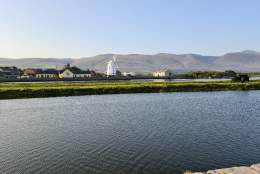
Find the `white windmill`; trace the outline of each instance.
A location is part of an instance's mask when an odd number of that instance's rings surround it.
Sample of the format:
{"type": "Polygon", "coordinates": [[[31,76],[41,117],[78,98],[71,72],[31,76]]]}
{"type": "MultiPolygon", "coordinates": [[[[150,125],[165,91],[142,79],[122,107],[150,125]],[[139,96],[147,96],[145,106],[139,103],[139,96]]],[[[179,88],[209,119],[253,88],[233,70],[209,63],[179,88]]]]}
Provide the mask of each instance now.
{"type": "Polygon", "coordinates": [[[116,58],[117,57],[113,56],[113,59],[109,61],[108,60],[107,67],[107,74],[106,72],[107,76],[116,76],[116,74],[118,66],[116,62],[116,58]]]}
{"type": "Polygon", "coordinates": [[[119,66],[117,62],[116,56],[113,55],[113,57],[114,63],[116,67],[116,71],[119,70],[119,66]]]}

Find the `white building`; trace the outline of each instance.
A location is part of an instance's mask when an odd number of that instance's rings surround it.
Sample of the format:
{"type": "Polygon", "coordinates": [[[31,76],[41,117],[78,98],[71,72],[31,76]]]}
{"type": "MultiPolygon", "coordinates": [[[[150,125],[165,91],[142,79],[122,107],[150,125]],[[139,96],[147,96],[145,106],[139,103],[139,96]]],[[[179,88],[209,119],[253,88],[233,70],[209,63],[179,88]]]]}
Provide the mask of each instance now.
{"type": "Polygon", "coordinates": [[[107,64],[107,68],[106,75],[109,76],[116,76],[116,73],[117,69],[115,57],[114,56],[112,61],[111,59],[107,64]]]}
{"type": "Polygon", "coordinates": [[[62,70],[59,75],[59,78],[73,78],[74,77],[74,73],[69,69],[64,69],[66,70],[62,70]]]}
{"type": "Polygon", "coordinates": [[[161,71],[157,71],[153,73],[153,76],[156,77],[168,77],[172,76],[172,74],[170,70],[159,70],[161,71]]]}
{"type": "Polygon", "coordinates": [[[70,67],[70,65],[67,65],[61,72],[60,70],[59,78],[85,78],[90,77],[92,76],[90,71],[88,70],[84,71],[76,67],[70,67]]]}
{"type": "Polygon", "coordinates": [[[135,76],[137,74],[133,72],[123,72],[122,75],[125,76],[135,76]]]}

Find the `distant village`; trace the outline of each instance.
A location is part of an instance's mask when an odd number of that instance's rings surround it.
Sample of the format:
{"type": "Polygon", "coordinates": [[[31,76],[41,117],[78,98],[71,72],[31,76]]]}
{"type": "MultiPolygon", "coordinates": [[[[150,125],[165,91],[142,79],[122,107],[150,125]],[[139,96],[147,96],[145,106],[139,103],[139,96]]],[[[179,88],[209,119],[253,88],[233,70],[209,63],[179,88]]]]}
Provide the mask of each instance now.
{"type": "Polygon", "coordinates": [[[83,70],[78,67],[67,64],[61,69],[57,69],[53,68],[46,69],[30,68],[20,69],[14,66],[6,67],[0,67],[0,79],[29,79],[27,80],[34,79],[44,79],[42,80],[51,79],[81,79],[104,78],[113,77],[118,78],[122,78],[126,77],[131,78],[150,77],[157,78],[168,78],[187,79],[210,78],[232,78],[238,75],[236,72],[230,70],[222,72],[214,71],[199,71],[180,74],[173,73],[170,69],[164,69],[153,72],[148,75],[141,75],[134,72],[121,72],[115,57],[114,57],[105,64],[106,68],[106,72],[98,72],[89,69],[83,70]]]}
{"type": "Polygon", "coordinates": [[[107,63],[107,72],[105,73],[98,73],[93,70],[88,70],[90,69],[83,70],[75,66],[72,66],[69,64],[64,65],[63,69],[60,70],[52,68],[47,69],[31,68],[20,69],[14,66],[6,67],[0,67],[0,78],[11,79],[44,79],[71,78],[87,78],[101,76],[117,76],[121,75],[120,71],[116,69],[116,64],[113,59],[107,63]]]}
{"type": "MultiPolygon", "coordinates": [[[[115,58],[114,56],[113,59],[107,62],[106,67],[106,72],[101,73],[89,69],[83,70],[75,66],[71,66],[70,64],[63,65],[65,66],[60,70],[52,68],[47,69],[31,68],[20,69],[14,66],[6,67],[1,67],[0,65],[0,78],[11,79],[49,79],[54,78],[52,79],[63,78],[81,78],[102,77],[133,77],[137,75],[135,72],[123,72],[123,73],[120,71],[115,58]]],[[[170,77],[172,73],[168,70],[161,70],[153,73],[153,76],[158,77],[170,77]]]]}

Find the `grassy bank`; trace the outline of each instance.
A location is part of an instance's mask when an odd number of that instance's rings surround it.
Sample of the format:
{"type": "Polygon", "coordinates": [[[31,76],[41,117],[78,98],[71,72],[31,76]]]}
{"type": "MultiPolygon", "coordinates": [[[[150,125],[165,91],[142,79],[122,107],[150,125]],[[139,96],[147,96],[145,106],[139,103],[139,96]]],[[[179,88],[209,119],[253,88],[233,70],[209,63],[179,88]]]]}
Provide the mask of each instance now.
{"type": "Polygon", "coordinates": [[[254,81],[247,83],[223,82],[94,82],[86,82],[78,83],[68,82],[46,83],[0,83],[0,99],[26,98],[45,97],[70,96],[88,95],[101,94],[110,94],[133,93],[145,93],[168,92],[185,92],[208,91],[217,91],[240,90],[260,90],[260,81],[254,81]]]}

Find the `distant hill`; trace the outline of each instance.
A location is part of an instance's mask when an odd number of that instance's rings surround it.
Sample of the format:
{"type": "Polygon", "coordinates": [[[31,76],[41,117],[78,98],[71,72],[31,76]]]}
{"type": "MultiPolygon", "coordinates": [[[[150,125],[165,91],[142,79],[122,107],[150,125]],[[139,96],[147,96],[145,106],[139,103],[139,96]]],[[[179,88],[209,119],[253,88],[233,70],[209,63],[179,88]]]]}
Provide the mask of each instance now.
{"type": "MultiPolygon", "coordinates": [[[[163,69],[170,69],[176,71],[208,70],[231,70],[248,72],[253,71],[260,71],[260,53],[255,51],[247,50],[246,51],[233,53],[229,53],[222,56],[206,56],[194,54],[180,54],[182,55],[161,53],[153,55],[134,54],[120,55],[116,55],[118,65],[120,70],[124,72],[149,72],[158,70],[163,69]]],[[[104,72],[106,68],[106,62],[111,59],[114,54],[104,54],[91,57],[86,57],[78,59],[68,58],[28,58],[16,59],[0,58],[0,66],[16,66],[22,68],[30,67],[39,68],[61,68],[67,63],[78,66],[83,69],[93,69],[97,71],[104,72]]]]}

